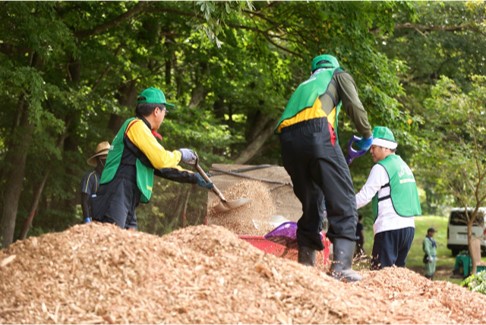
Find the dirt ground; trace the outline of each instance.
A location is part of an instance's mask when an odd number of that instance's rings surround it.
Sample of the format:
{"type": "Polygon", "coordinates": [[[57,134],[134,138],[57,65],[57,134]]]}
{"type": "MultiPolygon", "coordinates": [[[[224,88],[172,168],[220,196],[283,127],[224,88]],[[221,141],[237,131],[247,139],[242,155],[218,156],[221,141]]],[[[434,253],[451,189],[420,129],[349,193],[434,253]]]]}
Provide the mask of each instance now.
{"type": "Polygon", "coordinates": [[[109,324],[113,323],[240,324],[359,324],[364,323],[399,324],[484,324],[486,320],[483,295],[444,281],[430,281],[410,270],[402,268],[389,268],[379,271],[360,270],[364,280],[357,283],[339,282],[316,268],[303,266],[293,261],[268,254],[252,246],[224,227],[216,225],[191,226],[160,237],[141,232],[126,231],[109,224],[91,223],[72,227],[63,232],[28,238],[0,251],[0,324],[93,323],[109,324]]]}
{"type": "MultiPolygon", "coordinates": [[[[457,283],[458,283],[464,278],[459,275],[460,276],[453,276],[453,274],[450,266],[446,266],[445,265],[441,266],[437,266],[436,271],[434,275],[434,280],[438,280],[447,281],[453,278],[457,279],[457,283]]],[[[409,267],[411,270],[417,273],[422,274],[424,273],[424,268],[422,267],[409,267]]]]}

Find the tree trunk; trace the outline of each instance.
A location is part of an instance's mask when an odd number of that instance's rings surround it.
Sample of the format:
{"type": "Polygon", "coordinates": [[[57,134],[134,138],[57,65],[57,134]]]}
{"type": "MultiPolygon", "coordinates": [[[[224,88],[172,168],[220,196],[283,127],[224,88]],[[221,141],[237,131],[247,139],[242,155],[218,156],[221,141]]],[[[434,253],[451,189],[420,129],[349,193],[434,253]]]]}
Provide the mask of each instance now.
{"type": "Polygon", "coordinates": [[[274,131],[275,121],[263,115],[259,115],[259,116],[252,124],[255,126],[251,129],[253,130],[247,137],[249,140],[248,144],[244,150],[240,152],[240,154],[235,160],[235,164],[245,164],[258,154],[268,139],[273,135],[274,131]]]}
{"type": "Polygon", "coordinates": [[[20,241],[26,238],[29,230],[30,230],[32,223],[39,205],[40,198],[42,194],[44,188],[50,172],[46,172],[48,173],[45,173],[44,177],[35,194],[30,213],[27,219],[24,224],[23,228],[19,237],[20,241]]]}
{"type": "Polygon", "coordinates": [[[189,185],[190,188],[185,190],[185,193],[183,190],[181,194],[185,195],[184,196],[184,200],[182,209],[181,214],[181,225],[182,227],[186,227],[188,224],[187,217],[187,213],[188,203],[191,196],[191,189],[192,185],[189,185]]]}
{"type": "Polygon", "coordinates": [[[189,108],[194,109],[199,107],[199,106],[204,100],[207,94],[207,90],[200,84],[196,84],[191,93],[191,97],[189,105],[189,108]]]}
{"type": "Polygon", "coordinates": [[[468,246],[469,254],[471,258],[471,262],[472,266],[471,270],[471,274],[475,274],[477,270],[477,266],[481,261],[481,243],[480,239],[475,236],[472,231],[472,226],[477,215],[477,212],[474,216],[474,218],[473,219],[471,215],[470,217],[471,219],[472,220],[468,221],[467,229],[468,237],[468,246]]]}
{"type": "Polygon", "coordinates": [[[18,126],[14,129],[14,135],[11,142],[7,147],[6,164],[6,170],[5,190],[3,200],[1,227],[2,247],[6,249],[13,241],[19,202],[22,190],[22,186],[25,172],[26,160],[27,155],[32,139],[34,127],[30,123],[28,117],[28,105],[22,98],[19,102],[20,122],[18,126]]]}
{"type": "Polygon", "coordinates": [[[202,79],[206,72],[209,73],[207,67],[207,63],[202,61],[199,65],[199,69],[195,70],[194,83],[195,87],[191,90],[191,97],[189,105],[190,109],[198,108],[205,99],[207,95],[208,91],[203,84],[202,79]]]}
{"type": "MultiPolygon", "coordinates": [[[[137,90],[137,84],[136,80],[132,80],[122,84],[118,87],[118,92],[117,97],[118,103],[122,106],[133,107],[133,112],[135,112],[135,106],[133,106],[136,103],[136,99],[138,95],[137,90]]],[[[110,119],[108,123],[108,128],[112,131],[114,135],[118,132],[124,121],[124,119],[119,115],[113,113],[110,115],[110,119]]]]}

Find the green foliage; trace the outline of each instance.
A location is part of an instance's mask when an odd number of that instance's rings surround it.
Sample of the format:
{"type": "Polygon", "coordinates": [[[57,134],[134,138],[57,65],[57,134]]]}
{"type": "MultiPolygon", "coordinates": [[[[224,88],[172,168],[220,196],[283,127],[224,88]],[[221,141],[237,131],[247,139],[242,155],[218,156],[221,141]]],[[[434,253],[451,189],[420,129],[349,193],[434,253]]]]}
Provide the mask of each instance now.
{"type": "MultiPolygon", "coordinates": [[[[464,91],[484,102],[484,88],[475,88],[470,70],[484,76],[484,64],[481,55],[483,25],[478,24],[485,6],[463,3],[442,4],[399,2],[338,2],[162,1],[158,2],[2,2],[0,10],[0,168],[8,165],[4,158],[14,149],[15,135],[24,132],[19,122],[25,115],[34,126],[18,210],[18,225],[27,217],[37,188],[45,175],[50,175],[42,195],[34,225],[38,229],[59,229],[79,220],[72,216],[79,201],[78,183],[87,166],[85,162],[99,141],[112,139],[123,119],[132,116],[137,93],[145,87],[155,86],[163,89],[169,100],[178,106],[170,113],[160,130],[164,137],[163,146],[170,150],[181,147],[192,147],[198,152],[206,170],[214,162],[232,162],[269,128],[273,126],[292,92],[309,74],[311,58],[326,51],[336,55],[344,68],[352,74],[372,124],[391,127],[400,143],[400,154],[412,167],[417,175],[427,175],[419,170],[434,153],[429,150],[429,135],[441,134],[440,122],[429,129],[429,112],[423,103],[440,72],[446,74],[458,84],[457,105],[462,108],[458,94],[464,91]],[[417,34],[414,29],[396,27],[409,21],[420,25],[462,22],[462,16],[467,20],[462,29],[449,33],[436,29],[417,34]],[[22,99],[28,102],[26,111],[22,110],[22,99]]],[[[141,224],[151,230],[182,226],[181,211],[170,204],[188,195],[188,188],[160,183],[162,193],[154,195],[153,204],[140,209],[141,224]]],[[[250,162],[280,163],[279,146],[276,137],[271,137],[250,162]]],[[[443,174],[417,179],[429,195],[440,197],[447,186],[443,174]]],[[[372,163],[369,156],[355,161],[351,167],[357,188],[365,180],[372,163]]],[[[355,130],[343,112],[339,127],[342,147],[355,130]]],[[[6,194],[7,176],[2,174],[0,194],[6,194]]],[[[196,211],[196,203],[189,202],[189,211],[196,211]]],[[[199,212],[195,212],[194,220],[199,220],[199,212]]]]}
{"type": "Polygon", "coordinates": [[[443,180],[442,185],[447,187],[460,205],[474,207],[483,205],[486,197],[486,190],[484,184],[484,175],[486,171],[484,156],[486,148],[486,109],[485,105],[486,101],[486,78],[482,76],[472,76],[471,90],[467,93],[462,91],[451,79],[443,77],[432,90],[431,97],[424,103],[429,113],[427,120],[428,130],[423,134],[429,143],[429,160],[424,163],[430,174],[443,180]]]}
{"type": "Polygon", "coordinates": [[[486,161],[483,156],[486,149],[486,105],[486,76],[470,76],[472,82],[469,87],[469,91],[462,90],[453,80],[443,76],[431,91],[431,97],[425,101],[424,105],[428,112],[426,120],[427,128],[423,133],[424,138],[428,141],[427,159],[423,161],[422,171],[430,177],[441,180],[440,183],[435,184],[435,188],[443,187],[443,191],[448,191],[453,198],[456,205],[476,209],[468,218],[468,238],[470,238],[472,225],[477,216],[477,208],[484,205],[486,198],[485,176],[486,172],[486,161]]]}
{"type": "Polygon", "coordinates": [[[380,43],[381,51],[390,58],[405,64],[406,69],[396,70],[406,93],[398,97],[403,110],[410,114],[411,133],[404,137],[407,141],[405,149],[406,155],[411,158],[407,160],[414,169],[417,180],[427,193],[427,203],[424,211],[432,212],[442,205],[452,203],[448,188],[444,183],[444,177],[428,169],[437,161],[436,157],[437,149],[434,145],[431,150],[431,144],[448,149],[446,138],[441,137],[442,130],[436,127],[441,124],[440,117],[429,111],[425,104],[427,97],[433,102],[432,89],[442,76],[449,78],[463,91],[468,92],[472,83],[472,75],[486,75],[483,52],[485,47],[484,15],[486,8],[484,2],[407,2],[413,11],[396,12],[396,22],[393,34],[384,34],[380,43]],[[436,137],[424,137],[424,132],[436,137]]]}
{"type": "Polygon", "coordinates": [[[164,146],[168,148],[175,148],[189,145],[193,148],[198,148],[197,151],[203,165],[207,162],[220,161],[229,155],[230,146],[238,139],[232,136],[228,126],[219,124],[217,119],[208,111],[202,110],[187,110],[181,109],[169,113],[161,129],[161,133],[164,138],[164,146]]]}
{"type": "Polygon", "coordinates": [[[199,6],[200,12],[205,19],[205,23],[200,25],[200,30],[202,30],[210,41],[214,42],[219,49],[222,45],[222,41],[217,36],[224,31],[223,26],[231,17],[235,12],[240,13],[242,9],[247,8],[251,10],[253,7],[250,1],[200,1],[196,1],[194,6],[199,6]]]}
{"type": "Polygon", "coordinates": [[[461,281],[461,286],[463,286],[467,287],[470,291],[475,292],[481,293],[486,295],[486,271],[482,271],[471,275],[462,282],[461,281]]]}

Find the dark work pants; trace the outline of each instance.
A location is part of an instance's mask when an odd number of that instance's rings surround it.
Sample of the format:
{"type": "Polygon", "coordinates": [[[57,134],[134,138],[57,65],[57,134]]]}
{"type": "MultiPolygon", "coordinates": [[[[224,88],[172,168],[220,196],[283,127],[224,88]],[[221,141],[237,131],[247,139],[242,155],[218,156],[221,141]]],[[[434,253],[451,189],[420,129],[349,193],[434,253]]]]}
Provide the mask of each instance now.
{"type": "Polygon", "coordinates": [[[387,231],[377,233],[374,237],[374,241],[372,253],[371,269],[375,270],[390,266],[405,267],[406,259],[414,238],[415,228],[411,227],[387,231]]]}
{"type": "Polygon", "coordinates": [[[332,242],[334,238],[345,238],[356,241],[357,212],[355,195],[350,172],[341,149],[337,143],[333,145],[329,126],[326,117],[302,122],[283,129],[280,135],[281,151],[284,167],[292,179],[294,193],[302,203],[303,215],[298,221],[297,240],[299,246],[304,246],[319,250],[323,250],[323,245],[320,239],[320,232],[322,228],[324,205],[327,212],[329,227],[327,236],[332,242]]]}
{"type": "Polygon", "coordinates": [[[137,229],[138,227],[136,212],[136,207],[139,205],[141,192],[138,188],[136,181],[136,173],[135,166],[131,165],[125,165],[121,164],[114,179],[110,182],[106,184],[101,184],[97,192],[95,197],[92,197],[91,201],[93,208],[94,220],[96,221],[116,224],[123,229],[137,229]]]}

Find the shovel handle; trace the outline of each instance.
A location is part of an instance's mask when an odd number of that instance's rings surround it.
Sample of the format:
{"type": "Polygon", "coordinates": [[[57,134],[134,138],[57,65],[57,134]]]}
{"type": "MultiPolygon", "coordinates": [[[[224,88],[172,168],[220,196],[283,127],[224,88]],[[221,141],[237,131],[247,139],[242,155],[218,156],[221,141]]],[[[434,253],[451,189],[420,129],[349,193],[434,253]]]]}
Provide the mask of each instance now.
{"type": "MultiPolygon", "coordinates": [[[[198,161],[196,161],[195,167],[198,173],[208,182],[212,182],[210,179],[198,163],[198,161]]],[[[213,185],[212,191],[219,197],[221,201],[226,202],[228,202],[227,201],[223,195],[219,190],[213,183],[213,185]]]]}

